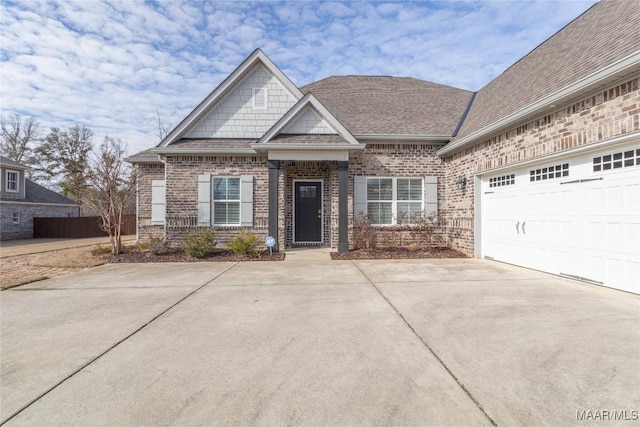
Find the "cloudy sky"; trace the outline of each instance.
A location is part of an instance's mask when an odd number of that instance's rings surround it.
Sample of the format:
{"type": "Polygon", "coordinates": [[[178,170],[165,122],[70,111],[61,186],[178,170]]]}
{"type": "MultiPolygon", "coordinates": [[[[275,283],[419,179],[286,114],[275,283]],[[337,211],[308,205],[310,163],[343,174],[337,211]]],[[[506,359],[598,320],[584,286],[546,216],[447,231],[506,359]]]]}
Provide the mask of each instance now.
{"type": "Polygon", "coordinates": [[[246,56],[259,47],[299,86],[333,75],[351,74],[409,76],[476,91],[591,6],[595,1],[543,1],[409,2],[215,1],[108,1],[92,0],[58,1],[1,0],[0,6],[0,108],[2,115],[17,114],[37,117],[44,127],[66,128],[75,124],[86,125],[95,130],[95,145],[107,134],[127,142],[130,154],[157,145],[155,117],[158,112],[165,122],[175,125],[220,83],[246,56]]]}

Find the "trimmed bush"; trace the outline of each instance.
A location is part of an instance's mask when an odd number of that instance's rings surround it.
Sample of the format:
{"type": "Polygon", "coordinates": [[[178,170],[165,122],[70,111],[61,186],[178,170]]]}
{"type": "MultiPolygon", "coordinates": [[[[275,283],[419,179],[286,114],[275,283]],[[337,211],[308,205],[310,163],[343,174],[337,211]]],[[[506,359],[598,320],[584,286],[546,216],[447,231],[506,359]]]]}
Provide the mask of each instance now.
{"type": "Polygon", "coordinates": [[[148,244],[149,244],[148,248],[150,253],[155,255],[159,255],[167,253],[167,246],[168,246],[163,237],[157,236],[150,236],[148,244]]]}
{"type": "Polygon", "coordinates": [[[235,253],[244,254],[253,258],[258,258],[260,255],[258,248],[260,241],[256,235],[252,232],[244,229],[240,231],[239,235],[230,239],[227,244],[228,248],[235,253]]]}
{"type": "Polygon", "coordinates": [[[210,228],[205,228],[196,230],[189,233],[182,239],[181,246],[187,255],[197,258],[203,258],[214,249],[217,243],[216,238],[216,234],[214,230],[210,228]]]}

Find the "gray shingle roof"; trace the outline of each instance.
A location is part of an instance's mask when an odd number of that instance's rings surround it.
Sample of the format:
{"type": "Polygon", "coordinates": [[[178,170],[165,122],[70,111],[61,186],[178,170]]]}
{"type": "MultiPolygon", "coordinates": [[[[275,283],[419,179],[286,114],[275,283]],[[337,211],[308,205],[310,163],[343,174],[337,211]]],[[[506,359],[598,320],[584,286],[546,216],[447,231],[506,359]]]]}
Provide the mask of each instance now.
{"type": "Polygon", "coordinates": [[[27,169],[27,167],[23,165],[4,156],[0,156],[0,165],[12,167],[20,169],[27,169]]]}
{"type": "Polygon", "coordinates": [[[640,1],[602,1],[592,7],[509,68],[479,91],[456,139],[463,137],[527,106],[639,50],[640,46],[640,1]]]}
{"type": "Polygon", "coordinates": [[[413,78],[364,76],[333,76],[300,88],[304,92],[310,92],[319,99],[336,118],[354,135],[373,134],[400,135],[452,135],[470,99],[472,92],[413,78]]]}
{"type": "Polygon", "coordinates": [[[46,188],[34,182],[29,179],[25,179],[25,199],[5,198],[0,199],[4,201],[20,203],[20,202],[33,203],[71,205],[77,205],[78,203],[60,194],[46,188]]]}

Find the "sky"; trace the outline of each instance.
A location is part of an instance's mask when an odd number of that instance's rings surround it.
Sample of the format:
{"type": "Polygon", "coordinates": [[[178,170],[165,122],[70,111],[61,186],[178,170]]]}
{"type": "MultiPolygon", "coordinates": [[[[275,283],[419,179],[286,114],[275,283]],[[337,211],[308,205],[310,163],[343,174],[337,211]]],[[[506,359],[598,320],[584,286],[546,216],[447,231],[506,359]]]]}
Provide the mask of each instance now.
{"type": "Polygon", "coordinates": [[[473,91],[478,90],[595,3],[591,1],[413,1],[337,2],[291,1],[112,1],[90,0],[60,1],[0,0],[0,113],[6,117],[12,114],[37,117],[46,133],[50,127],[68,128],[77,124],[90,127],[95,132],[94,145],[98,145],[106,135],[124,140],[130,154],[158,145],[155,117],[159,114],[164,124],[176,125],[256,48],[261,48],[296,85],[300,86],[333,75],[386,75],[418,78],[473,91]]]}

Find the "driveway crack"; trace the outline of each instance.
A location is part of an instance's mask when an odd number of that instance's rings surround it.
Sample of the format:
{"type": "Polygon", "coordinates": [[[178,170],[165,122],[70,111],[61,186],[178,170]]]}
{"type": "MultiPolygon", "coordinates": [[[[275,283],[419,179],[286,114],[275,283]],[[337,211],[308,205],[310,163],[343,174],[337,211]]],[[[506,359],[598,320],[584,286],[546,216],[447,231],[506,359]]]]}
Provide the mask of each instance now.
{"type": "Polygon", "coordinates": [[[352,260],[349,261],[356,267],[369,283],[376,291],[388,304],[423,345],[436,359],[446,371],[454,380],[458,385],[467,395],[484,415],[493,426],[497,426],[496,423],[485,410],[475,396],[471,393],[457,376],[451,370],[440,356],[436,353],[432,347],[417,331],[409,322],[405,317],[396,307],[384,294],[361,268],[352,260]]]}
{"type": "Polygon", "coordinates": [[[5,424],[58,387],[95,362],[110,352],[124,342],[148,326],[169,311],[180,304],[203,288],[216,280],[239,264],[240,263],[236,262],[228,268],[216,275],[212,278],[207,280],[183,297],[156,315],[144,324],[111,346],[101,353],[84,364],[51,387],[33,399],[6,419],[0,422],[0,426],[5,424]]]}

